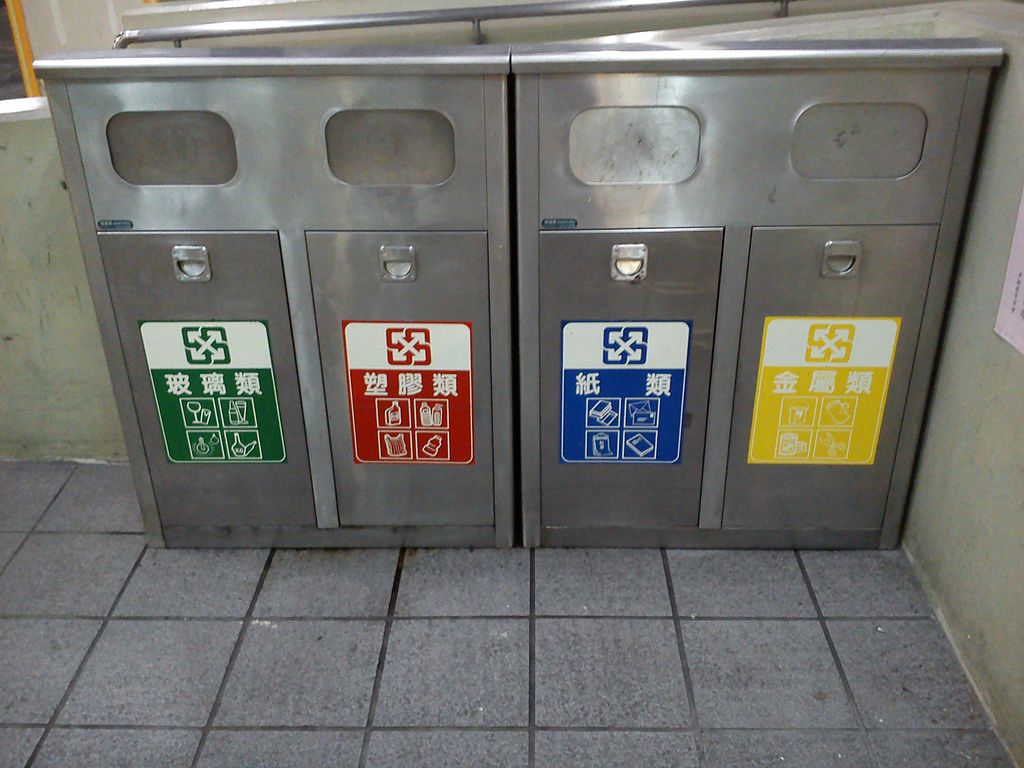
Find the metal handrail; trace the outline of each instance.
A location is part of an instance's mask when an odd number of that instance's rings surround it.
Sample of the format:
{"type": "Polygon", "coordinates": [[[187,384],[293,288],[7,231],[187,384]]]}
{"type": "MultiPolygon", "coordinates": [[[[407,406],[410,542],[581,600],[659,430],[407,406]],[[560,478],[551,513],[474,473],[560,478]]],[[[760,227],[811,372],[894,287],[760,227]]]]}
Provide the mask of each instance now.
{"type": "Polygon", "coordinates": [[[553,2],[365,14],[305,19],[228,21],[144,29],[129,29],[117,34],[113,47],[117,50],[139,43],[171,42],[178,48],[184,40],[205,39],[257,35],[344,30],[463,22],[472,24],[475,44],[485,42],[480,23],[488,21],[619,12],[676,10],[695,7],[720,6],[761,2],[778,2],[780,16],[788,16],[790,0],[557,0],[553,2]]]}

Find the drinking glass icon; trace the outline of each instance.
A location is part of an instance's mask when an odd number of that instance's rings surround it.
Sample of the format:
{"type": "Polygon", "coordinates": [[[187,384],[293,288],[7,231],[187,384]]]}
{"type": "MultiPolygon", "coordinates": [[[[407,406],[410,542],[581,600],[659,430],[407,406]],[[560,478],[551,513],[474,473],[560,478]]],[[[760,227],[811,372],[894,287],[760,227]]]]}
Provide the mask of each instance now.
{"type": "Polygon", "coordinates": [[[385,423],[389,426],[397,426],[401,424],[402,420],[402,411],[397,401],[392,401],[390,406],[385,411],[385,423]]]}
{"type": "Polygon", "coordinates": [[[185,406],[191,417],[193,425],[209,425],[212,417],[212,411],[205,407],[201,401],[192,400],[185,403],[185,406]]]}

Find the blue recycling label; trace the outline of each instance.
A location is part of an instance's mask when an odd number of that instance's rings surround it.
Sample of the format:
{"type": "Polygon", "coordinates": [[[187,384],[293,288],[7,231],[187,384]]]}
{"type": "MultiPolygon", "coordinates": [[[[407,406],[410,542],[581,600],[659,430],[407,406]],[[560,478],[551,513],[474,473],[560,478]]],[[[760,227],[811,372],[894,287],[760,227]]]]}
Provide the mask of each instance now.
{"type": "Polygon", "coordinates": [[[688,321],[568,321],[562,327],[561,462],[632,463],[679,463],[681,458],[687,365],[692,324],[688,321]]]}

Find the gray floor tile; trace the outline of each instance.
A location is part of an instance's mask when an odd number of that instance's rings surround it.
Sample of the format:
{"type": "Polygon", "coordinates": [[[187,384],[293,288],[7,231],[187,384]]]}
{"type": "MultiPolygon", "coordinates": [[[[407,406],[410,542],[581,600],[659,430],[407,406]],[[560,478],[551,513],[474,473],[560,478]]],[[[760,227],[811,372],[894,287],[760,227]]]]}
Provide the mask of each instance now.
{"type": "MultiPolygon", "coordinates": [[[[854,732],[820,731],[776,732],[717,732],[704,734],[705,759],[704,768],[772,768],[784,766],[788,768],[873,768],[867,748],[860,733],[854,732]]],[[[919,768],[939,768],[923,765],[919,768]]]]}
{"type": "Polygon", "coordinates": [[[74,687],[59,720],[63,724],[112,725],[205,725],[240,628],[240,622],[125,620],[111,622],[106,627],[74,687]]]}
{"type": "Polygon", "coordinates": [[[487,550],[434,549],[408,551],[405,557],[397,606],[397,614],[423,616],[524,615],[529,614],[530,556],[527,549],[487,550]]]}
{"type": "Polygon", "coordinates": [[[887,617],[920,616],[930,615],[929,608],[906,556],[902,551],[880,551],[802,552],[801,555],[822,611],[826,617],[842,616],[849,617],[864,616],[887,617]]]}
{"type": "Polygon", "coordinates": [[[24,538],[26,534],[22,533],[0,533],[0,569],[1,571],[24,538]]]}
{"type": "Polygon", "coordinates": [[[48,531],[127,532],[141,532],[143,528],[140,509],[128,465],[78,465],[73,475],[42,518],[38,529],[48,531]]]}
{"type": "Polygon", "coordinates": [[[940,627],[931,620],[888,621],[831,621],[828,625],[856,701],[867,727],[880,729],[985,727],[986,722],[965,675],[940,627]]]}
{"type": "Polygon", "coordinates": [[[4,489],[0,497],[0,530],[11,531],[29,531],[42,515],[70,474],[75,465],[62,463],[0,462],[0,488],[4,489]]]}
{"type": "Polygon", "coordinates": [[[32,768],[172,768],[186,768],[190,765],[200,738],[200,730],[145,730],[60,728],[52,731],[46,739],[32,768]]]}
{"type": "Polygon", "coordinates": [[[255,621],[248,629],[228,681],[216,721],[216,725],[341,726],[365,726],[383,634],[384,622],[358,621],[255,621]]]}
{"type": "Polygon", "coordinates": [[[383,726],[422,725],[447,726],[519,726],[528,724],[529,650],[529,623],[523,619],[397,620],[392,629],[374,723],[383,726]]]}
{"type": "Polygon", "coordinates": [[[0,619],[0,701],[0,722],[17,723],[46,723],[58,705],[101,625],[99,621],[83,620],[24,619],[0,619]]]}
{"type": "Polygon", "coordinates": [[[12,728],[0,728],[0,768],[23,768],[43,732],[43,728],[12,728]]]}
{"type": "Polygon", "coordinates": [[[1013,768],[1013,764],[999,740],[991,733],[969,733],[950,731],[918,732],[875,733],[870,736],[872,747],[876,755],[886,768],[1013,768]]]}
{"type": "Polygon", "coordinates": [[[682,628],[685,648],[693,682],[698,714],[702,726],[712,728],[821,728],[854,726],[856,722],[848,704],[839,675],[820,625],[815,621],[710,621],[684,622],[682,628]]]}
{"type": "Polygon", "coordinates": [[[198,764],[200,768],[314,768],[353,767],[358,765],[363,738],[362,732],[293,731],[289,730],[261,731],[248,730],[244,731],[214,730],[210,734],[198,764]]]}
{"type": "Polygon", "coordinates": [[[387,613],[397,562],[398,550],[277,550],[255,609],[256,616],[295,617],[384,617],[387,613]]]}
{"type": "Polygon", "coordinates": [[[536,721],[539,726],[590,727],[685,727],[689,720],[687,699],[674,625],[668,620],[593,619],[541,619],[536,622],[536,721]]]}
{"type": "Polygon", "coordinates": [[[536,735],[536,768],[660,768],[697,768],[698,760],[693,738],[689,733],[627,732],[541,732],[536,735]]]}
{"type": "Polygon", "coordinates": [[[267,550],[185,550],[151,549],[146,552],[115,610],[117,616],[132,616],[243,617],[248,609],[268,555],[267,550]]]}
{"type": "Polygon", "coordinates": [[[428,731],[376,731],[372,734],[366,768],[526,768],[528,764],[528,737],[525,732],[461,731],[432,730],[428,731]]]}
{"type": "Polygon", "coordinates": [[[815,617],[816,613],[795,555],[792,551],[774,551],[677,550],[668,552],[668,556],[677,606],[681,616],[734,617],[815,617]]]}
{"type": "Polygon", "coordinates": [[[535,553],[536,585],[536,610],[539,615],[612,615],[633,616],[648,615],[669,616],[671,611],[661,551],[654,549],[541,549],[535,553]]]}
{"type": "Polygon", "coordinates": [[[36,534],[30,536],[0,577],[0,615],[61,615],[102,616],[107,613],[144,546],[143,538],[139,536],[96,534],[36,534]]]}

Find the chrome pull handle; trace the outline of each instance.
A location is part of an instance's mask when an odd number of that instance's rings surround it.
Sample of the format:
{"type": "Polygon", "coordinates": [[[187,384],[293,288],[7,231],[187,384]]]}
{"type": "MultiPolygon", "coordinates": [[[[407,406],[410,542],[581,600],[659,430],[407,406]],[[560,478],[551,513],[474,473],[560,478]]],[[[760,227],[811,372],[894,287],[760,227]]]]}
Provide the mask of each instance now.
{"type": "Polygon", "coordinates": [[[611,261],[611,279],[618,281],[639,282],[646,278],[648,266],[648,247],[644,244],[617,244],[612,246],[611,261]]]}
{"type": "Polygon", "coordinates": [[[821,267],[821,276],[828,278],[849,277],[856,273],[860,264],[862,256],[862,244],[858,241],[837,241],[830,240],[825,243],[821,267]]]}
{"type": "Polygon", "coordinates": [[[380,275],[383,280],[393,282],[410,282],[416,280],[417,270],[417,264],[415,248],[411,246],[380,245],[379,256],[380,275]]]}
{"type": "Polygon", "coordinates": [[[177,280],[183,282],[209,282],[212,276],[208,249],[204,246],[198,245],[174,245],[171,250],[172,262],[177,280]]]}

